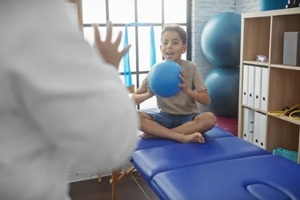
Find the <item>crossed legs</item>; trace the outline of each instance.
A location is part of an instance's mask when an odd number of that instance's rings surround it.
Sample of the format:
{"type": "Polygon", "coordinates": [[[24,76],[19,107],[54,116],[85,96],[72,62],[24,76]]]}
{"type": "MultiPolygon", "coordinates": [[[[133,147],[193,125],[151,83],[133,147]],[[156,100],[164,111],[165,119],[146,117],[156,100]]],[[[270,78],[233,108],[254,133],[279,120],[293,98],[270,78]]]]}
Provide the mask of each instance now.
{"type": "Polygon", "coordinates": [[[217,120],[214,114],[210,112],[205,112],[198,115],[191,121],[185,123],[177,127],[171,129],[167,128],[152,120],[151,116],[143,112],[139,112],[140,115],[141,131],[143,131],[146,136],[148,135],[154,137],[159,137],[173,140],[184,143],[193,142],[198,142],[203,143],[205,142],[204,138],[202,134],[213,127],[217,120]]]}

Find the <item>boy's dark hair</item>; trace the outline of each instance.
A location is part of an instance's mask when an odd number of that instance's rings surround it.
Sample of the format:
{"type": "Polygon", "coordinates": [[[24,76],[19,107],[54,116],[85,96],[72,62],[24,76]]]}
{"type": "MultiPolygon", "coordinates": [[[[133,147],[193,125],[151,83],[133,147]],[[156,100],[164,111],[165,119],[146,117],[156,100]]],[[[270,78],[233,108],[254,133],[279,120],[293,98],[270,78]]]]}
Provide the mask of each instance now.
{"type": "Polygon", "coordinates": [[[162,31],[161,34],[161,38],[162,38],[164,33],[168,31],[173,31],[178,33],[180,37],[183,42],[183,44],[186,44],[187,40],[187,36],[186,32],[183,28],[178,25],[166,25],[162,31]]]}

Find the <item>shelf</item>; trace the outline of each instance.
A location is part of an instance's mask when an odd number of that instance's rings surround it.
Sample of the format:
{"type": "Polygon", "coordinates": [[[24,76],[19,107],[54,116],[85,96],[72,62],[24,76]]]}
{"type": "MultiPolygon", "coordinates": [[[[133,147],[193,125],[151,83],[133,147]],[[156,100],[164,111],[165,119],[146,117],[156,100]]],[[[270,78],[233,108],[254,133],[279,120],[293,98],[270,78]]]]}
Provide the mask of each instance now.
{"type": "Polygon", "coordinates": [[[269,63],[256,61],[243,61],[243,64],[247,64],[259,66],[269,66],[269,63]]]}
{"type": "Polygon", "coordinates": [[[300,71],[300,66],[292,66],[277,64],[271,64],[270,67],[283,69],[292,70],[296,70],[300,71]]]}
{"type": "Polygon", "coordinates": [[[245,18],[253,18],[266,17],[277,16],[288,15],[299,14],[300,10],[299,6],[298,8],[281,9],[275,10],[274,10],[259,12],[248,13],[244,13],[241,15],[245,18]]]}
{"type": "MultiPolygon", "coordinates": [[[[300,152],[300,120],[294,119],[284,115],[271,115],[270,112],[283,108],[287,106],[291,107],[300,103],[300,66],[292,66],[282,64],[284,59],[284,36],[285,32],[300,32],[300,8],[285,9],[242,14],[241,60],[240,63],[240,74],[239,119],[239,137],[250,136],[244,138],[253,143],[257,141],[266,144],[264,148],[271,152],[275,148],[280,147],[300,152]],[[258,96],[264,92],[265,99],[264,110],[260,110],[257,106],[252,106],[252,96],[250,96],[251,103],[249,103],[249,93],[258,96]],[[255,60],[257,55],[266,55],[268,58],[268,62],[260,62],[255,60]],[[249,70],[250,66],[254,66],[254,72],[249,70]],[[259,78],[263,75],[259,73],[264,70],[264,78],[259,78]],[[260,92],[255,93],[256,90],[260,92]]],[[[300,153],[298,159],[298,164],[300,161],[300,153]]]]}
{"type": "Polygon", "coordinates": [[[266,111],[259,109],[256,108],[248,105],[242,104],[243,109],[244,108],[247,108],[253,110],[257,112],[259,112],[263,114],[267,114],[266,111]]]}
{"type": "Polygon", "coordinates": [[[277,116],[268,114],[268,116],[280,119],[284,121],[292,123],[296,125],[300,126],[300,120],[291,119],[290,117],[283,115],[275,115],[277,116]]]}

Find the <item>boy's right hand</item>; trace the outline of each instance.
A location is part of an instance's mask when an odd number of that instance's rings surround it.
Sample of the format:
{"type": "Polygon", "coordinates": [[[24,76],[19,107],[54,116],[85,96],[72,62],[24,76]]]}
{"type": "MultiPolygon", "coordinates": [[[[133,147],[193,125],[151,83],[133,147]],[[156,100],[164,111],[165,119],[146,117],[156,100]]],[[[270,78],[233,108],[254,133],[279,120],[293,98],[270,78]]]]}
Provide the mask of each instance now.
{"type": "Polygon", "coordinates": [[[146,93],[149,99],[150,98],[154,96],[154,94],[148,85],[148,89],[146,93]]]}

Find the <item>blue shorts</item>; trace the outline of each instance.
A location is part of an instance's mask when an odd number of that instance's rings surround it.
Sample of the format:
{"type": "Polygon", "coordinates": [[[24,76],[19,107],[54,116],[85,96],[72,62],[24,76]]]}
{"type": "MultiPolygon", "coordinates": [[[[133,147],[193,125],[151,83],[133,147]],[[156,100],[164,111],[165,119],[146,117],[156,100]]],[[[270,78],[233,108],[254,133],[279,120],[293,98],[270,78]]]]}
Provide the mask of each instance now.
{"type": "Polygon", "coordinates": [[[200,114],[201,113],[194,113],[186,115],[171,114],[163,112],[159,111],[161,112],[144,112],[147,114],[152,118],[152,120],[167,128],[174,128],[181,125],[187,123],[185,122],[193,121],[193,120],[196,116],[200,114]]]}

